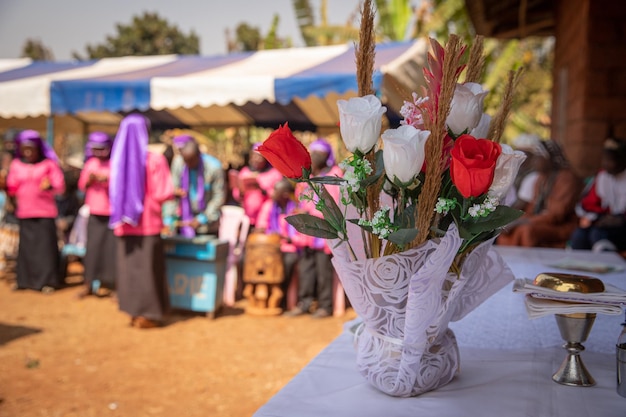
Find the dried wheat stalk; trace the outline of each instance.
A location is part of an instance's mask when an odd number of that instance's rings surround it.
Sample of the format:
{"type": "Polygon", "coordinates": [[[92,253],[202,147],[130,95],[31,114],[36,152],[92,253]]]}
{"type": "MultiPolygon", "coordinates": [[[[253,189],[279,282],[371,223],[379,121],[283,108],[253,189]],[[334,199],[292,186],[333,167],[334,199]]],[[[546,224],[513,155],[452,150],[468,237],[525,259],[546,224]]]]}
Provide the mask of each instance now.
{"type": "Polygon", "coordinates": [[[466,72],[465,82],[479,83],[480,82],[483,69],[485,61],[485,58],[483,53],[484,49],[484,39],[481,35],[476,35],[470,51],[466,72]]]}
{"type": "Polygon", "coordinates": [[[491,121],[487,137],[496,142],[500,142],[503,132],[506,120],[512,106],[514,92],[521,78],[522,68],[521,68],[516,71],[509,71],[509,75],[502,98],[502,101],[497,113],[491,121]]]}
{"type": "MultiPolygon", "coordinates": [[[[361,20],[359,38],[359,43],[355,47],[358,93],[360,97],[370,94],[374,94],[373,81],[373,75],[375,59],[375,37],[374,12],[371,0],[366,0],[363,5],[361,11],[361,20]]],[[[380,207],[380,190],[383,184],[375,184],[367,188],[367,198],[368,216],[371,220],[380,207]]],[[[377,235],[368,234],[368,241],[364,242],[369,253],[369,257],[379,257],[381,249],[381,242],[377,235]]],[[[370,163],[374,172],[376,171],[375,155],[376,146],[365,156],[370,163]]]]}
{"type": "Polygon", "coordinates": [[[373,76],[375,57],[375,37],[374,12],[371,0],[366,0],[363,5],[361,12],[361,20],[359,38],[359,44],[355,47],[356,61],[358,92],[359,96],[363,96],[374,93],[372,78],[373,76]]]}
{"type": "Polygon", "coordinates": [[[455,35],[451,35],[446,46],[443,67],[443,75],[436,113],[425,120],[425,127],[432,132],[426,144],[426,160],[428,161],[424,184],[418,202],[418,209],[416,215],[416,225],[418,229],[418,235],[409,246],[413,247],[418,246],[427,240],[430,232],[430,227],[435,213],[434,208],[437,201],[441,185],[442,166],[439,162],[441,158],[446,129],[445,124],[458,78],[458,72],[460,57],[459,53],[461,46],[460,38],[455,35]]]}

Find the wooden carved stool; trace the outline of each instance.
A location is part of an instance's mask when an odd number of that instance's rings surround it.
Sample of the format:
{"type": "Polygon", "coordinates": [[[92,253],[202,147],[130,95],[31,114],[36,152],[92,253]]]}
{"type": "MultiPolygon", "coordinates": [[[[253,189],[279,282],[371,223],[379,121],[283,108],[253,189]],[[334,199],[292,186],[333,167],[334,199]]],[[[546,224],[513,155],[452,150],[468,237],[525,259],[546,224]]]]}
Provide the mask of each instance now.
{"type": "Polygon", "coordinates": [[[244,290],[243,295],[249,301],[245,311],[250,314],[263,315],[278,315],[282,313],[281,302],[284,295],[281,286],[284,279],[284,269],[280,247],[280,236],[276,234],[252,233],[246,241],[243,271],[244,290]]]}

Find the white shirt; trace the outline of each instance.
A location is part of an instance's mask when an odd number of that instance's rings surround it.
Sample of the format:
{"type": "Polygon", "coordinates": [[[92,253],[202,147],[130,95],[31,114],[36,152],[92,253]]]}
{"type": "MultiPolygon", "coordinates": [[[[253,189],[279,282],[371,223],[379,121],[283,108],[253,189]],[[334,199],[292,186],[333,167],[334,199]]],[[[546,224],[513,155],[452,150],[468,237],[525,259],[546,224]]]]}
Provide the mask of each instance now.
{"type": "Polygon", "coordinates": [[[617,175],[612,175],[604,171],[598,172],[596,179],[596,193],[601,200],[602,208],[609,208],[611,214],[622,214],[626,212],[626,169],[617,175]]]}
{"type": "Polygon", "coordinates": [[[517,194],[517,198],[528,203],[534,200],[535,194],[535,187],[537,180],[539,177],[539,172],[533,171],[525,176],[520,184],[519,189],[517,194]]]}

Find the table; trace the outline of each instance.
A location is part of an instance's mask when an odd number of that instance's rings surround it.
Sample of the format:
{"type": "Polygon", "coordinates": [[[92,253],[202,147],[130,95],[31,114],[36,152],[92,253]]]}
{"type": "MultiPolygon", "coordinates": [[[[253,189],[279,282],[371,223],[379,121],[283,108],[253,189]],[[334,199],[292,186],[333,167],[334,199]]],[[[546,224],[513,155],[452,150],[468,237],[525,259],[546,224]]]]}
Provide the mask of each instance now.
{"type": "MultiPolygon", "coordinates": [[[[489,417],[564,416],[623,417],[626,413],[626,399],[616,393],[615,345],[623,316],[598,315],[581,357],[598,384],[593,387],[579,388],[556,384],[550,378],[566,355],[554,318],[549,316],[533,320],[528,319],[521,294],[512,293],[512,282],[497,293],[459,322],[450,325],[457,336],[461,354],[461,372],[451,383],[437,390],[412,398],[396,398],[385,395],[369,385],[356,370],[352,336],[348,330],[354,323],[347,323],[344,332],[317,356],[276,395],[256,412],[254,417],[322,416],[327,417],[433,416],[442,417],[473,416],[489,417]]],[[[496,247],[517,277],[533,278],[540,272],[551,271],[572,272],[549,267],[545,264],[569,257],[626,266],[624,260],[612,253],[593,254],[587,251],[569,251],[552,249],[496,247]]],[[[621,288],[626,288],[626,274],[622,271],[608,274],[590,274],[621,288]]]]}
{"type": "MultiPolygon", "coordinates": [[[[541,348],[556,346],[561,346],[563,342],[553,315],[532,320],[528,319],[523,300],[523,295],[512,291],[513,283],[510,283],[459,322],[451,323],[449,327],[454,331],[460,346],[483,348],[510,349],[541,348]]],[[[586,272],[576,272],[545,266],[563,259],[585,260],[626,267],[626,261],[616,254],[611,252],[597,253],[559,249],[525,248],[496,246],[495,248],[508,264],[516,278],[527,278],[534,279],[538,273],[550,271],[573,273],[595,276],[626,291],[626,271],[601,274],[593,274],[586,272]]],[[[621,330],[620,324],[624,321],[624,315],[606,315],[598,314],[588,339],[584,344],[586,351],[594,351],[615,355],[615,343],[621,330]]]]}

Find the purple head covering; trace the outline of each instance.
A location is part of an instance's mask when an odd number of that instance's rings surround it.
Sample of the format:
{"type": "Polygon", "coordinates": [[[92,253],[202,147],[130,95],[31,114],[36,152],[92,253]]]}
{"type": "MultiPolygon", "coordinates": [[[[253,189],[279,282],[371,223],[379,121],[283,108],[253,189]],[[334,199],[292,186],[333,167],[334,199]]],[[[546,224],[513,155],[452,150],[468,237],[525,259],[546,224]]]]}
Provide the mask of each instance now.
{"type": "MultiPolygon", "coordinates": [[[[183,222],[188,222],[192,220],[194,216],[191,208],[190,193],[190,172],[189,167],[185,164],[180,182],[182,190],[186,191],[186,196],[180,199],[181,218],[183,222]]],[[[206,207],[205,200],[204,189],[205,185],[204,180],[204,166],[202,156],[200,153],[197,169],[196,182],[196,199],[198,210],[202,211],[206,207]]],[[[179,149],[183,148],[188,143],[197,141],[192,136],[184,135],[173,138],[174,145],[179,149]]],[[[195,230],[189,226],[183,226],[180,231],[183,236],[190,238],[195,237],[195,230]]]]}
{"type": "Polygon", "coordinates": [[[112,138],[107,134],[103,132],[96,131],[89,134],[87,143],[85,147],[85,160],[93,156],[93,148],[106,148],[111,147],[112,142],[112,138]]]}
{"type": "Polygon", "coordinates": [[[109,189],[111,207],[110,226],[114,227],[124,223],[136,226],[144,209],[143,202],[145,194],[146,162],[149,137],[149,121],[141,114],[132,114],[125,117],[121,122],[112,147],[110,162],[111,166],[109,189]]]}
{"type": "Polygon", "coordinates": [[[195,140],[192,136],[188,135],[180,135],[173,138],[173,145],[175,148],[180,149],[186,144],[190,142],[195,142],[195,140]]]}
{"type": "Polygon", "coordinates": [[[17,135],[15,139],[16,145],[16,154],[18,158],[22,157],[20,149],[20,145],[25,144],[31,144],[38,147],[43,157],[51,160],[58,163],[58,158],[52,147],[44,140],[43,140],[38,132],[34,130],[24,130],[17,135]]]}
{"type": "Polygon", "coordinates": [[[328,154],[327,161],[327,166],[332,167],[335,163],[335,159],[333,150],[330,144],[326,140],[319,138],[313,142],[309,146],[309,151],[317,151],[324,152],[328,154]]]}

